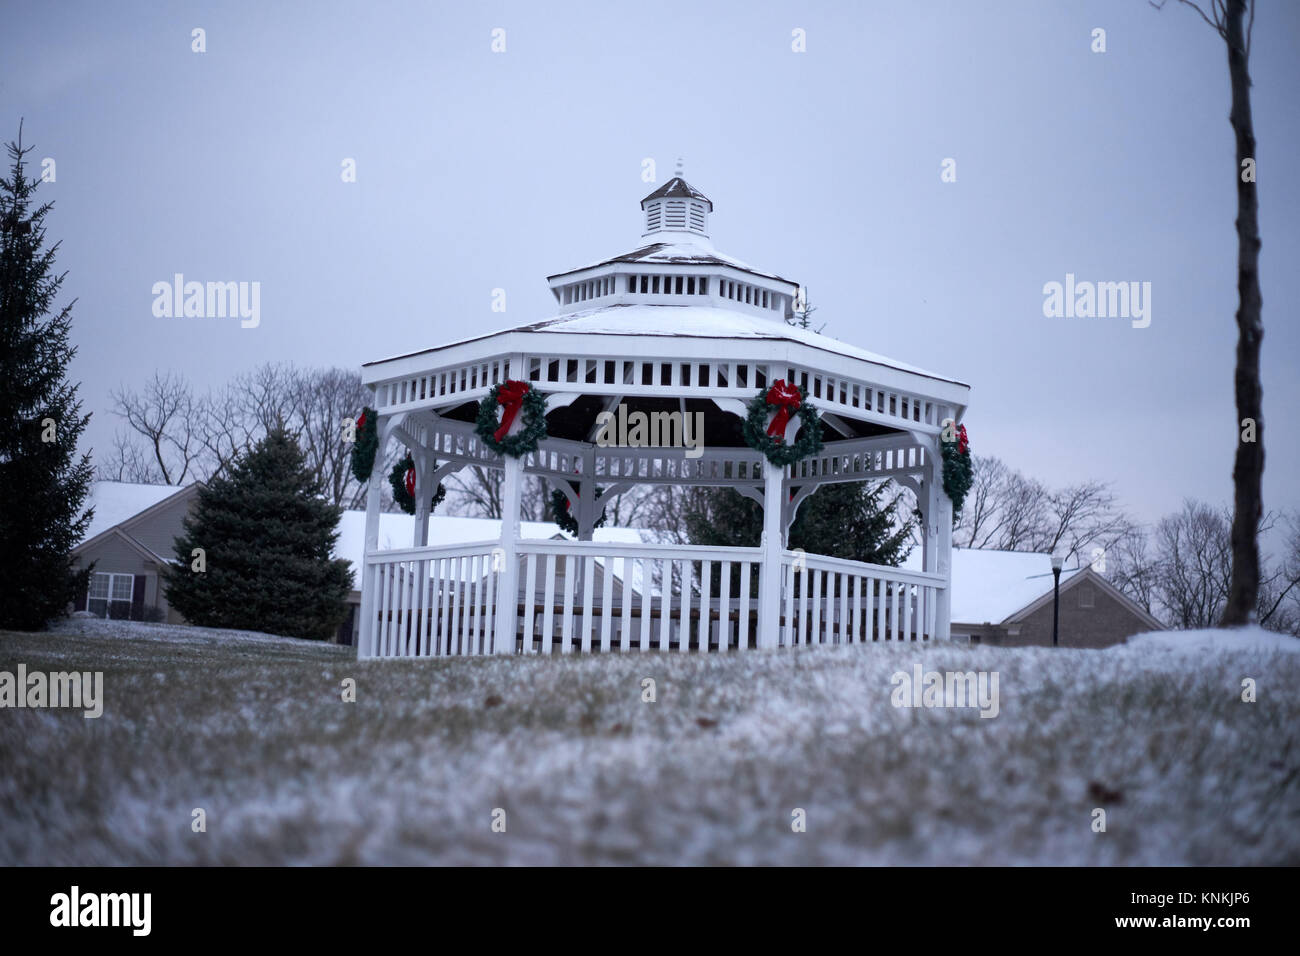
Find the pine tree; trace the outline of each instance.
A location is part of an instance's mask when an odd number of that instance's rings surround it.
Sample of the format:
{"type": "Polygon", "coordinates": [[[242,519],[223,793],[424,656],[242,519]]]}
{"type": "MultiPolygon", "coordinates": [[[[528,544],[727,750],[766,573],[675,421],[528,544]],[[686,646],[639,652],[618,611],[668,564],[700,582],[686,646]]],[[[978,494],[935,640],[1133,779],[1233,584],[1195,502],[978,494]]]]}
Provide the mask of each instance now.
{"type": "Polygon", "coordinates": [[[89,570],[75,571],[70,553],[88,528],[92,512],[82,510],[90,489],[93,472],[89,454],[76,455],[77,442],[91,416],[82,414],[77,385],[66,380],[67,369],[77,350],[69,344],[72,302],[51,313],[65,275],[53,271],[58,242],[46,249],[44,220],[54,204],[46,202],[32,208],[39,180],[25,178],[25,157],[33,148],[21,146],[21,124],[18,141],[7,144],[11,165],[8,177],[0,181],[0,424],[0,622],[0,628],[38,630],[63,613],[87,585],[89,570]]]}
{"type": "Polygon", "coordinates": [[[347,560],[331,559],[341,509],[322,498],[294,438],[282,428],[273,430],[227,471],[203,487],[174,547],[178,563],[167,574],[167,600],[193,624],[268,632],[312,639],[329,639],[346,616],[352,577],[347,560]]]}
{"type": "MultiPolygon", "coordinates": [[[[887,484],[882,482],[849,482],[824,485],[802,502],[788,535],[788,547],[813,553],[888,566],[899,566],[910,551],[912,520],[901,515],[901,493],[884,502],[887,484]]],[[[760,544],[763,520],[762,505],[729,489],[709,489],[698,497],[701,506],[687,511],[685,521],[687,535],[693,544],[719,546],[756,547],[760,544]]]]}

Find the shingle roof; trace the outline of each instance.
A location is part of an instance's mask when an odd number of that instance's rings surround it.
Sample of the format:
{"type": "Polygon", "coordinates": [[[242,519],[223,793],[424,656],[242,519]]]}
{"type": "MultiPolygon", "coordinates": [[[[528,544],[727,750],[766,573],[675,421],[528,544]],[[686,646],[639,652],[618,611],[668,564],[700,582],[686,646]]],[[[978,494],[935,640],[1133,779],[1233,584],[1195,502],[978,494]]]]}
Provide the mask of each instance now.
{"type": "Polygon", "coordinates": [[[699,199],[709,204],[710,212],[712,208],[712,203],[704,194],[680,177],[675,176],[659,188],[641,200],[643,208],[645,203],[655,199],[664,198],[690,198],[699,199]]]}

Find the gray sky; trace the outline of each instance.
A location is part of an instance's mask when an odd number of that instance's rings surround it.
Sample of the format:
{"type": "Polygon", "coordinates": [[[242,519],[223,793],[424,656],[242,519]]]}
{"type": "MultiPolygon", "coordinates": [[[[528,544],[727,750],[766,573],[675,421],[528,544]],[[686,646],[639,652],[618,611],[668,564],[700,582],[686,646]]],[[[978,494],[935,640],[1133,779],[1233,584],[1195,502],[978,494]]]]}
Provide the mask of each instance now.
{"type": "MultiPolygon", "coordinates": [[[[118,423],[109,412],[109,389],[173,369],[205,388],[267,360],[345,366],[555,314],[544,276],[631,248],[640,236],[641,160],[655,158],[661,183],[684,155],[687,178],[715,202],[710,232],[718,249],[805,284],[827,335],[967,381],[974,388],[967,420],[975,452],[995,455],[1052,485],[1087,477],[1111,481],[1135,515],[1152,521],[1189,496],[1227,503],[1236,430],[1231,391],[1236,307],[1234,158],[1225,45],[1194,13],[1173,1],[1160,13],[1141,0],[862,3],[740,2],[619,4],[553,3],[26,3],[6,16],[0,94],[7,142],[25,116],[25,138],[57,163],[57,180],[37,193],[56,202],[49,235],[62,240],[83,399],[94,415],[87,442],[107,452],[118,423]],[[1152,324],[1139,330],[1123,319],[1044,318],[1042,286],[1069,273],[1081,280],[1151,282],[1152,324]],[[151,287],[180,271],[189,279],[261,282],[261,322],[153,317],[151,287]],[[507,289],[507,314],[490,311],[492,288],[507,289]],[[192,28],[205,29],[207,53],[191,53],[192,28]],[[939,181],[944,158],[957,160],[957,182],[939,181]],[[357,183],[341,182],[341,161],[356,159],[357,183]],[[1090,52],[1095,27],[1106,29],[1107,53],[1090,52]],[[506,29],[506,53],[490,52],[495,27],[506,29]],[[807,53],[791,52],[793,29],[806,30],[807,53]]],[[[1263,251],[1266,507],[1300,507],[1300,455],[1286,419],[1300,404],[1300,337],[1289,282],[1300,259],[1300,186],[1290,166],[1300,150],[1300,3],[1260,0],[1252,59],[1263,251]]]]}

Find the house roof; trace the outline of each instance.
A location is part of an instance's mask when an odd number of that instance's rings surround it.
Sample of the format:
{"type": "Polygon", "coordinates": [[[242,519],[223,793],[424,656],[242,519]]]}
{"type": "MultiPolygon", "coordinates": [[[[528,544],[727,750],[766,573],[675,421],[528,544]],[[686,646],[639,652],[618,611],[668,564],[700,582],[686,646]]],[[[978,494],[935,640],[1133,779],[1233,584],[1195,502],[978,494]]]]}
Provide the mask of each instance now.
{"type": "MultiPolygon", "coordinates": [[[[498,519],[435,515],[430,518],[429,546],[500,540],[500,523],[498,519]]],[[[358,510],[344,511],[339,523],[339,536],[334,549],[334,556],[345,558],[351,563],[354,573],[362,566],[364,555],[366,512],[358,510]]],[[[384,512],[380,516],[378,544],[381,549],[412,547],[415,524],[415,516],[384,512]]],[[[640,544],[645,540],[640,530],[624,528],[600,528],[593,531],[593,540],[598,542],[640,544]]],[[[548,539],[559,534],[558,526],[552,522],[521,522],[521,537],[532,539],[548,539]]],[[[353,579],[359,587],[358,573],[353,579]]]]}
{"type": "Polygon", "coordinates": [[[94,508],[94,514],[82,542],[87,543],[107,531],[136,517],[193,486],[181,486],[105,481],[97,481],[92,484],[87,506],[94,508]]]}
{"type": "MultiPolygon", "coordinates": [[[[1036,553],[954,548],[952,552],[951,620],[955,623],[969,624],[1002,623],[1053,590],[1053,580],[1050,555],[1036,553]]],[[[903,566],[913,570],[922,570],[920,550],[914,550],[903,566]]],[[[1075,568],[1062,570],[1062,584],[1084,569],[1075,568]]]]}

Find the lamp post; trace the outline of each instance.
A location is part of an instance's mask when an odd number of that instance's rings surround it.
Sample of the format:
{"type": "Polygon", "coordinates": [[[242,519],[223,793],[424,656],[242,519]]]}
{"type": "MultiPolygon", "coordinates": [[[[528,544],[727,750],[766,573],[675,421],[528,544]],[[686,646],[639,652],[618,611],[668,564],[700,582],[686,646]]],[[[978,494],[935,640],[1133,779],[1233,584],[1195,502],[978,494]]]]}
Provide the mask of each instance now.
{"type": "Polygon", "coordinates": [[[1051,557],[1051,563],[1054,579],[1053,638],[1053,647],[1059,646],[1059,583],[1064,557],[1058,553],[1053,553],[1051,557]]]}

